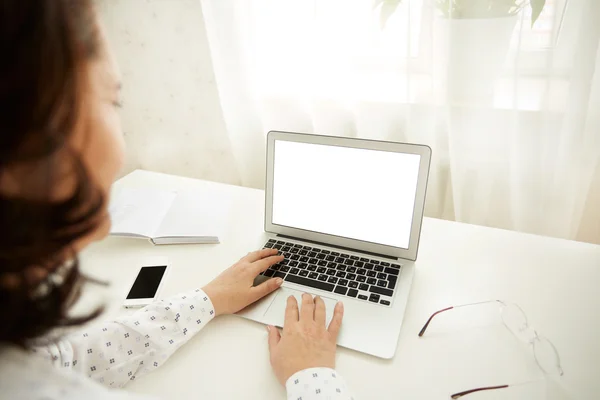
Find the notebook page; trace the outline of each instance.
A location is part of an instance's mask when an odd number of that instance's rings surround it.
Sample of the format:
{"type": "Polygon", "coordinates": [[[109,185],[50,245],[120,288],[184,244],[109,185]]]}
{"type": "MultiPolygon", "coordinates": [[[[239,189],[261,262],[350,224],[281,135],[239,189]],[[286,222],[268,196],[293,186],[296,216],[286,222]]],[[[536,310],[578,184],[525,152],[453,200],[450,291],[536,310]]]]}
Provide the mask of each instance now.
{"type": "Polygon", "coordinates": [[[231,201],[227,197],[223,197],[213,194],[209,198],[202,192],[186,191],[188,192],[179,192],[170,209],[163,219],[162,223],[155,233],[154,237],[176,237],[219,238],[223,233],[228,224],[228,217],[231,201]]]}
{"type": "Polygon", "coordinates": [[[169,191],[144,188],[123,188],[114,193],[109,206],[109,211],[112,221],[111,234],[116,235],[136,235],[152,238],[168,211],[177,195],[175,191],[169,191]]]}

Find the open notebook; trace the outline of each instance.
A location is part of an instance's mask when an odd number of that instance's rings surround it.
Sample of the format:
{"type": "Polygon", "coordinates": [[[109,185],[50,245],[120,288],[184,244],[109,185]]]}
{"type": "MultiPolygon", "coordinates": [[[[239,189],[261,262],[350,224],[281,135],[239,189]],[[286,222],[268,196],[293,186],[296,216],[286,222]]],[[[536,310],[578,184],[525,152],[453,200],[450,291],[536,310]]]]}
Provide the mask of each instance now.
{"type": "Polygon", "coordinates": [[[144,188],[123,188],[113,193],[109,208],[112,222],[111,235],[129,237],[149,239],[154,245],[177,244],[219,243],[219,238],[227,224],[226,218],[229,210],[228,203],[222,199],[208,199],[200,193],[190,192],[178,192],[144,188]]]}

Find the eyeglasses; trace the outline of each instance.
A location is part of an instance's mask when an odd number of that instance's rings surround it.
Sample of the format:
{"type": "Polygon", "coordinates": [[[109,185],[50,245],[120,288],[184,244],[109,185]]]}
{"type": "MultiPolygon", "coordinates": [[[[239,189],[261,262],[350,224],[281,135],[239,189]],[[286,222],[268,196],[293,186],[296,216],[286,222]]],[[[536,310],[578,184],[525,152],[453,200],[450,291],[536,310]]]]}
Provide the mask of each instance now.
{"type": "MultiPolygon", "coordinates": [[[[443,312],[458,308],[494,303],[498,304],[501,317],[504,324],[511,333],[519,339],[532,346],[534,358],[542,371],[547,374],[557,374],[561,376],[564,374],[561,366],[560,359],[557,349],[551,341],[540,335],[529,325],[527,317],[523,311],[518,305],[504,302],[499,300],[493,300],[450,307],[437,311],[431,315],[419,333],[419,337],[422,337],[434,317],[443,312]]],[[[522,384],[514,384],[512,385],[501,385],[476,388],[464,391],[450,395],[453,400],[476,392],[500,389],[516,386],[522,384]]]]}

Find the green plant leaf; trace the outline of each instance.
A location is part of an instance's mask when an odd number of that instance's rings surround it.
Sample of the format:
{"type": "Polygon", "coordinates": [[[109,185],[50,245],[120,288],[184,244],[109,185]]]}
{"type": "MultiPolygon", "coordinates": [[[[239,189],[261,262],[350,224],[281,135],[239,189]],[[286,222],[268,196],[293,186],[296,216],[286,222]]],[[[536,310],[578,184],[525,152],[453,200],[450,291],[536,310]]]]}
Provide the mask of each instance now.
{"type": "Polygon", "coordinates": [[[402,0],[375,0],[374,6],[375,8],[381,5],[380,10],[380,21],[382,29],[385,28],[386,23],[391,16],[396,10],[401,1],[402,0]]]}
{"type": "Polygon", "coordinates": [[[374,0],[373,3],[373,7],[371,8],[375,9],[382,3],[386,0],[374,0]]]}
{"type": "MultiPolygon", "coordinates": [[[[543,9],[546,4],[546,0],[434,0],[436,8],[447,18],[458,19],[487,18],[498,18],[517,15],[522,9],[528,6],[532,6],[532,26],[542,13],[543,9]]],[[[381,3],[387,0],[375,0],[381,3]]]]}
{"type": "Polygon", "coordinates": [[[535,23],[541,14],[546,3],[546,0],[530,0],[530,4],[532,9],[532,19],[531,26],[533,27],[535,23]]]}

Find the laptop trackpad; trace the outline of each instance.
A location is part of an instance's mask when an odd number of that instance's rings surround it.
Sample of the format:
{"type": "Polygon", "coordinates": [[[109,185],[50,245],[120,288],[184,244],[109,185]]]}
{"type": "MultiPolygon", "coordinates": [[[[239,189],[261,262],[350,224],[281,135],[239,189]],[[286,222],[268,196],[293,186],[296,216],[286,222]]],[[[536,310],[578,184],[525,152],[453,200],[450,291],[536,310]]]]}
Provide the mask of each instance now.
{"type": "MultiPolygon", "coordinates": [[[[300,310],[302,306],[302,295],[304,292],[284,287],[282,287],[277,291],[277,295],[265,313],[264,316],[265,323],[276,326],[283,327],[287,302],[287,298],[291,295],[295,296],[300,310]]],[[[326,325],[328,326],[332,318],[335,305],[337,300],[321,296],[325,303],[326,311],[326,325]]]]}

